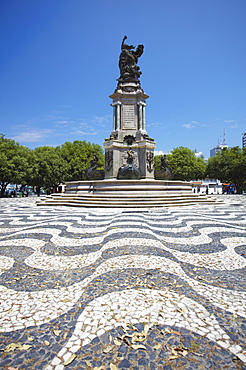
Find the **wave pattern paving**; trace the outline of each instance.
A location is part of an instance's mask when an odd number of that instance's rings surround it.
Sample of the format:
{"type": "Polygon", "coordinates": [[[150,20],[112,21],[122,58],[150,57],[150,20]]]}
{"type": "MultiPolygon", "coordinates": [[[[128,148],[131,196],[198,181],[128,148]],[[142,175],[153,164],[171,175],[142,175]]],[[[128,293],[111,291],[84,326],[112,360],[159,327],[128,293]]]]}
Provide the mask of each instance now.
{"type": "Polygon", "coordinates": [[[0,368],[60,370],[65,369],[97,369],[101,370],[130,369],[209,369],[246,369],[246,294],[245,290],[246,244],[246,196],[225,196],[223,205],[196,206],[135,211],[131,209],[98,210],[69,207],[36,207],[34,198],[24,199],[0,199],[0,271],[1,275],[0,296],[0,368]]]}

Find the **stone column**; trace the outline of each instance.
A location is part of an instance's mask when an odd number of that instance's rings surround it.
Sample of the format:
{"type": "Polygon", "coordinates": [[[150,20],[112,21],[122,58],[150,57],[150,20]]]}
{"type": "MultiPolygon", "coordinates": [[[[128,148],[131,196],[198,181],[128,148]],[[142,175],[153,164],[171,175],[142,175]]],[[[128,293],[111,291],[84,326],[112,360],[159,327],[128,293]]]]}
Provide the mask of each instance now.
{"type": "Polygon", "coordinates": [[[110,105],[112,106],[114,110],[113,115],[113,131],[117,131],[120,130],[121,113],[121,102],[118,101],[110,105]]]}
{"type": "Polygon", "coordinates": [[[146,111],[145,109],[147,104],[143,103],[142,104],[142,114],[143,118],[141,119],[143,119],[143,123],[142,128],[145,132],[146,130],[146,111]]]}
{"type": "Polygon", "coordinates": [[[111,105],[113,108],[113,131],[115,131],[116,123],[116,103],[112,103],[111,105]]]}
{"type": "Polygon", "coordinates": [[[141,130],[142,130],[143,124],[143,116],[142,107],[142,103],[140,102],[136,103],[138,104],[138,129],[141,130]]]}
{"type": "Polygon", "coordinates": [[[138,105],[138,114],[139,118],[138,127],[139,125],[138,129],[141,130],[146,131],[146,119],[145,108],[147,104],[146,104],[143,102],[139,102],[137,103],[138,105]]]}
{"type": "Polygon", "coordinates": [[[120,130],[121,129],[120,125],[121,121],[121,102],[117,102],[116,109],[116,130],[120,130]]]}

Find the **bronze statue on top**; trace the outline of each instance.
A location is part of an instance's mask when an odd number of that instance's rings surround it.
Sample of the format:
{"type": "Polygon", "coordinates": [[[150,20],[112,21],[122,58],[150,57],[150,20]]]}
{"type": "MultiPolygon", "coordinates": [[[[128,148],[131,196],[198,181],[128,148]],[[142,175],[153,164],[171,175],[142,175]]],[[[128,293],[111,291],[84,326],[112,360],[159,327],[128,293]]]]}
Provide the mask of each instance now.
{"type": "Polygon", "coordinates": [[[120,78],[117,80],[122,83],[127,82],[131,82],[140,83],[139,78],[142,72],[141,72],[139,67],[137,66],[138,58],[143,54],[144,46],[139,44],[135,51],[135,46],[125,44],[125,40],[127,39],[127,36],[124,36],[121,46],[121,53],[119,59],[120,78]]]}

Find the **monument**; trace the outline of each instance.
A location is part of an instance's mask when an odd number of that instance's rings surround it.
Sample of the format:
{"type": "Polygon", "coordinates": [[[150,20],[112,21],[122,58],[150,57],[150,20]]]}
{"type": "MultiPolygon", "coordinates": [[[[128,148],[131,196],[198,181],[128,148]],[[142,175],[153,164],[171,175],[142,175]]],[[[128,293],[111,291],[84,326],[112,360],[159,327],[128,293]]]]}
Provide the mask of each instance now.
{"type": "Polygon", "coordinates": [[[150,97],[141,89],[140,78],[141,72],[137,63],[139,58],[143,54],[144,46],[140,45],[136,48],[132,45],[125,44],[126,36],[122,40],[119,62],[120,75],[116,89],[110,97],[112,99],[113,115],[113,129],[108,139],[105,139],[104,145],[105,151],[105,179],[111,179],[115,178],[122,179],[154,179],[154,153],[155,145],[154,140],[149,137],[146,130],[146,116],[145,112],[146,106],[146,100],[150,97]]]}
{"type": "Polygon", "coordinates": [[[96,155],[90,160],[90,167],[85,172],[85,180],[66,182],[66,193],[53,194],[44,198],[39,198],[36,205],[62,205],[88,207],[111,208],[127,207],[131,208],[156,207],[188,205],[195,203],[210,203],[216,200],[203,194],[193,194],[191,183],[182,181],[172,181],[172,171],[169,167],[165,156],[163,156],[160,171],[154,171],[154,154],[155,144],[154,139],[150,138],[146,130],[146,101],[149,97],[142,88],[140,82],[141,71],[137,60],[143,55],[144,45],[133,46],[125,43],[127,37],[125,36],[122,41],[119,63],[120,76],[117,81],[117,87],[111,96],[113,111],[113,128],[109,138],[105,139],[104,145],[105,153],[105,170],[97,170],[98,159],[96,155]]]}

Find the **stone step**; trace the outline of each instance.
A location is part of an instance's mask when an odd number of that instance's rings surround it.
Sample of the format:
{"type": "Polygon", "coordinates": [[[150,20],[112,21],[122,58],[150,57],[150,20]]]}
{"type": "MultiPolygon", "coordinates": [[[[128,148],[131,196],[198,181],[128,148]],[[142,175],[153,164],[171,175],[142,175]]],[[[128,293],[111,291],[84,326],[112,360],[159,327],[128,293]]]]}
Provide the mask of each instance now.
{"type": "Polygon", "coordinates": [[[134,208],[145,207],[153,207],[174,206],[195,204],[199,203],[206,204],[210,204],[215,202],[214,198],[206,197],[182,197],[178,196],[174,197],[161,197],[155,198],[151,197],[147,198],[124,197],[110,196],[112,197],[88,196],[89,197],[81,196],[68,197],[66,196],[59,196],[51,196],[37,201],[37,205],[61,205],[72,206],[95,207],[107,208],[111,207],[115,208],[124,207],[130,207],[134,208]]]}
{"type": "Polygon", "coordinates": [[[43,199],[37,200],[37,205],[66,206],[88,207],[109,208],[141,208],[180,206],[195,204],[209,204],[217,202],[218,199],[210,197],[205,194],[199,194],[193,193],[190,183],[179,181],[140,180],[119,180],[114,179],[110,180],[82,181],[66,182],[66,193],[58,194],[53,194],[43,199]]]}
{"type": "Polygon", "coordinates": [[[98,192],[88,192],[68,193],[59,194],[57,193],[52,194],[52,197],[61,197],[69,199],[74,198],[96,198],[105,199],[109,198],[128,199],[138,199],[142,197],[146,199],[153,199],[176,198],[180,197],[181,198],[186,197],[193,198],[198,196],[201,197],[206,197],[205,193],[200,195],[189,192],[153,192],[148,192],[144,193],[140,192],[124,192],[120,193],[116,192],[100,192],[96,191],[98,192]]]}

